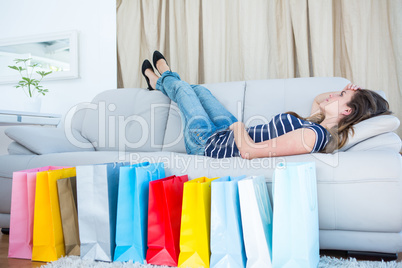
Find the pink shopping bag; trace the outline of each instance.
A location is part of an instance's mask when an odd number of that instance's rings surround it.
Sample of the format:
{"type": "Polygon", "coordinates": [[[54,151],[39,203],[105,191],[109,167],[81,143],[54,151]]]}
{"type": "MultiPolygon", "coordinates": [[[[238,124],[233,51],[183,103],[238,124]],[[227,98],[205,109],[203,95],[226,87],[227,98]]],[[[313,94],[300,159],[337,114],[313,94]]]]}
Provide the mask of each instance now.
{"type": "Polygon", "coordinates": [[[15,172],[13,174],[10,219],[9,248],[8,257],[12,258],[31,259],[32,255],[33,239],[33,230],[34,208],[35,199],[36,179],[36,173],[43,171],[60,169],[66,167],[47,166],[43,167],[15,172]]]}

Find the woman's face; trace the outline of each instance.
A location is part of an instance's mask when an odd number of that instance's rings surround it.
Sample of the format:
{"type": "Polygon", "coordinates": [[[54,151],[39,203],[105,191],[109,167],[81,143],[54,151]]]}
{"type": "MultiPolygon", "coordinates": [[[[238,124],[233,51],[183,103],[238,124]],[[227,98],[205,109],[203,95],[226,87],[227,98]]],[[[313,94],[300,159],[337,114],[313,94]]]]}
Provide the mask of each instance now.
{"type": "Polygon", "coordinates": [[[326,118],[331,118],[338,117],[339,119],[343,117],[344,116],[348,115],[352,112],[351,108],[347,106],[347,103],[349,103],[354,95],[356,91],[352,90],[344,90],[340,92],[333,94],[330,95],[329,98],[320,103],[320,108],[323,113],[324,113],[326,118]]]}

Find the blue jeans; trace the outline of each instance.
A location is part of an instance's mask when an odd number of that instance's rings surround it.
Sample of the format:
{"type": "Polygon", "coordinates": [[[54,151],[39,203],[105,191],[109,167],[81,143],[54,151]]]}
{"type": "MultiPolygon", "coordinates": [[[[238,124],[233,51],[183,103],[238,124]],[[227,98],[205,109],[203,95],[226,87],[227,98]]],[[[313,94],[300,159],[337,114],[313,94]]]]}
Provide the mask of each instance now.
{"type": "Polygon", "coordinates": [[[157,81],[156,88],[162,92],[178,105],[181,112],[184,123],[184,136],[187,154],[203,155],[206,143],[209,137],[216,132],[227,128],[237,120],[211,93],[207,88],[199,85],[190,85],[186,82],[181,80],[179,74],[169,71],[165,71],[157,81]]]}

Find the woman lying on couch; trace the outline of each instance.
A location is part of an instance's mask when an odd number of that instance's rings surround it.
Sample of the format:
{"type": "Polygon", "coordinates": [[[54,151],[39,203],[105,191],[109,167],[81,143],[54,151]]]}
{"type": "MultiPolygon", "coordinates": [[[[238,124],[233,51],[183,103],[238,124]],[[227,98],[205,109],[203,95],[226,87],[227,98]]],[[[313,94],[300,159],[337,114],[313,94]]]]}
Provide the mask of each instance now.
{"type": "Polygon", "coordinates": [[[184,122],[184,135],[187,154],[202,155],[219,158],[240,156],[247,159],[301,154],[319,152],[331,152],[345,145],[353,125],[364,120],[377,115],[390,114],[388,102],[375,92],[363,89],[353,84],[349,84],[340,92],[324,93],[316,97],[313,103],[311,117],[303,118],[292,112],[277,114],[269,123],[246,128],[244,123],[238,121],[211,93],[207,88],[199,85],[190,85],[186,82],[181,80],[178,74],[171,71],[165,58],[160,52],[155,51],[153,55],[153,64],[162,77],[156,75],[150,61],[144,60],[142,67],[142,72],[147,82],[149,90],[157,89],[161,91],[179,106],[184,122]]]}

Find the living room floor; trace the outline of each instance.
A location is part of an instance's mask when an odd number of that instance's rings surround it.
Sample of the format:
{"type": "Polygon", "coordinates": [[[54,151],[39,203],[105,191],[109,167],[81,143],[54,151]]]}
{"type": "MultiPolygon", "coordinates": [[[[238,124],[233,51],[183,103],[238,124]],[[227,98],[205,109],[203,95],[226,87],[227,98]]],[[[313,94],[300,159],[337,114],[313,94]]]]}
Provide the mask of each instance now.
{"type": "Polygon", "coordinates": [[[13,268],[23,268],[40,267],[46,263],[40,262],[32,262],[31,260],[15,259],[6,257],[8,256],[9,235],[3,235],[5,234],[0,233],[0,268],[4,268],[8,267],[13,268]]]}
{"type": "MultiPolygon", "coordinates": [[[[34,262],[30,260],[17,259],[9,258],[7,257],[8,253],[8,247],[9,243],[8,238],[10,236],[0,233],[0,268],[28,268],[41,267],[41,266],[46,264],[47,263],[39,262],[34,262]]],[[[324,255],[322,251],[320,256],[326,255],[327,256],[341,258],[345,258],[346,256],[340,252],[330,251],[325,251],[324,255]]],[[[402,253],[399,253],[398,256],[397,262],[402,262],[402,253]]]]}

